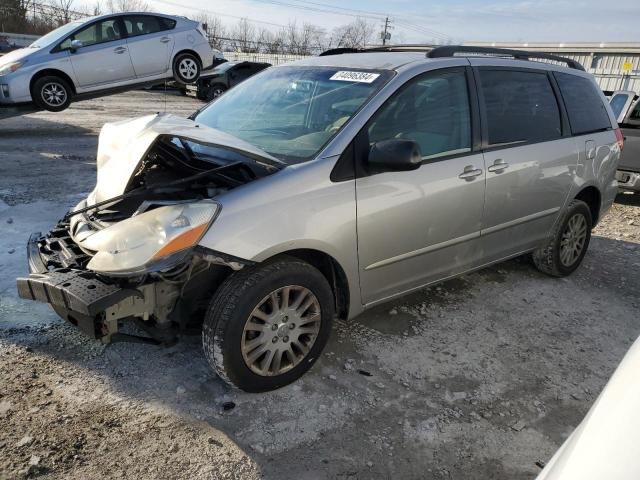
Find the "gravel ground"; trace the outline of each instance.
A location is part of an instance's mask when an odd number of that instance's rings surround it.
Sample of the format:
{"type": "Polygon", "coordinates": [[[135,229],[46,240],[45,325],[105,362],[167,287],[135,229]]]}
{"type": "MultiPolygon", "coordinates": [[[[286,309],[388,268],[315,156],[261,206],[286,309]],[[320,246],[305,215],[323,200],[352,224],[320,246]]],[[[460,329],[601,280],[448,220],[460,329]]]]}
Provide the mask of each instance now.
{"type": "Polygon", "coordinates": [[[538,273],[524,257],[425,290],[373,310],[348,323],[336,323],[328,348],[311,372],[291,386],[267,394],[253,395],[231,390],[211,373],[201,352],[199,336],[187,337],[171,348],[121,343],[106,346],[88,339],[58,319],[45,305],[17,299],[14,278],[26,272],[24,246],[30,232],[49,228],[68,207],[84,196],[94,183],[97,134],[103,122],[165,110],[186,115],[200,105],[191,99],[154,92],[134,92],[83,102],[59,114],[39,113],[0,122],[0,324],[0,478],[112,478],[135,479],[170,478],[312,479],[417,478],[452,479],[532,479],[585,414],[632,342],[640,334],[640,273],[640,200],[624,195],[597,228],[582,267],[570,278],[553,279],[538,273]]]}

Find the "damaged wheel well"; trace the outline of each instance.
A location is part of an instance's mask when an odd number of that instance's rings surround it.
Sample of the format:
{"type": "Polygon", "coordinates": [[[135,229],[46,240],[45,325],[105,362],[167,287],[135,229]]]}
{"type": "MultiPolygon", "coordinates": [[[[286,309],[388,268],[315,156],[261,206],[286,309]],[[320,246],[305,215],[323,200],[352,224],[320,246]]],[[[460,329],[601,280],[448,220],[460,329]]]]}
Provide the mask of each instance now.
{"type": "Polygon", "coordinates": [[[329,255],[321,251],[310,249],[297,249],[284,252],[280,255],[289,255],[300,259],[310,264],[319,270],[327,280],[331,286],[334,296],[336,304],[336,312],[339,319],[348,319],[350,294],[348,281],[345,272],[337,261],[329,255]]]}

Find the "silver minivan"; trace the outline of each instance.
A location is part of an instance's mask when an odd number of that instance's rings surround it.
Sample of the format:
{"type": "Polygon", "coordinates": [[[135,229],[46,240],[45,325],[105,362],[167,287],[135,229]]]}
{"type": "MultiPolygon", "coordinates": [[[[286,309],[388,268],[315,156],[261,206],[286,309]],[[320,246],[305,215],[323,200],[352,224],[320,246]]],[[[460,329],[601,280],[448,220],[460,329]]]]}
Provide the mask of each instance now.
{"type": "Polygon", "coordinates": [[[191,325],[201,326],[205,356],[222,379],[246,391],[267,391],[290,383],[307,371],[322,353],[334,318],[349,319],[372,307],[435,283],[520,255],[531,254],[537,269],[556,277],[571,274],[586,255],[592,228],[611,206],[617,191],[615,173],[623,141],[607,102],[590,75],[572,60],[531,53],[469,47],[440,47],[423,53],[396,48],[358,53],[333,52],[260,72],[186,119],[161,114],[105,125],[100,135],[95,189],[47,234],[34,234],[28,242],[29,276],[17,280],[20,297],[46,302],[63,318],[102,341],[133,339],[129,324],[136,323],[148,341],[171,343],[191,325]]]}

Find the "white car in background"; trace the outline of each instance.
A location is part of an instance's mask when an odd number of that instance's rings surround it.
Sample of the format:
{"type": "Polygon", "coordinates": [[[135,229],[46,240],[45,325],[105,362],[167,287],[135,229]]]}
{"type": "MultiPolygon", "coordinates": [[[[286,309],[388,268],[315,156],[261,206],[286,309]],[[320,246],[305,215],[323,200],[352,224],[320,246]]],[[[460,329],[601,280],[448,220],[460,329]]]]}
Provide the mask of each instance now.
{"type": "Polygon", "coordinates": [[[184,84],[193,83],[199,78],[200,72],[213,64],[215,55],[200,24],[187,18],[151,13],[119,13],[88,18],[67,24],[42,37],[26,48],[16,50],[0,58],[0,105],[33,102],[39,107],[51,111],[61,111],[68,107],[73,97],[102,95],[112,90],[122,90],[168,78],[172,78],[184,84]]]}

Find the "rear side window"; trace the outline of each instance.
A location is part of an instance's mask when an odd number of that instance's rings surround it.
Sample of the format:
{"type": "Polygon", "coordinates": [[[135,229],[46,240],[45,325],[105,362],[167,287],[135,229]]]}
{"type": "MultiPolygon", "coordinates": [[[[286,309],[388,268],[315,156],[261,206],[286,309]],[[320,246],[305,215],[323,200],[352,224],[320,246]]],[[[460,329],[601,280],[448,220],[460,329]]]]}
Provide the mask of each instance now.
{"type": "Polygon", "coordinates": [[[546,73],[502,70],[490,70],[480,69],[480,81],[484,102],[484,108],[487,117],[488,141],[489,145],[497,145],[536,142],[551,140],[561,137],[562,133],[560,112],[556,98],[546,73]]]}
{"type": "Polygon", "coordinates": [[[128,36],[131,37],[153,33],[174,28],[176,22],[173,20],[147,15],[129,15],[124,17],[124,21],[128,36]]]}
{"type": "Polygon", "coordinates": [[[567,110],[572,133],[578,135],[611,128],[612,126],[604,103],[595,84],[588,79],[580,76],[557,72],[553,72],[557,81],[567,110]]]}
{"type": "Polygon", "coordinates": [[[175,28],[176,24],[176,20],[161,17],[157,17],[159,22],[160,22],[162,29],[163,30],[169,30],[175,28]]]}

